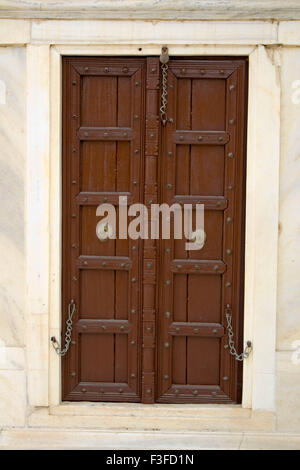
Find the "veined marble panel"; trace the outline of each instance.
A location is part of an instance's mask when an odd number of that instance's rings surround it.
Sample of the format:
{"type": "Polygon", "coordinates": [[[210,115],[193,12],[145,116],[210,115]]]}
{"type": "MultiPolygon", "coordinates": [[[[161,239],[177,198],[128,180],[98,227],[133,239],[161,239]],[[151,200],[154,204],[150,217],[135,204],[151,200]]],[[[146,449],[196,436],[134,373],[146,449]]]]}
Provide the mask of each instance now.
{"type": "Polygon", "coordinates": [[[300,201],[300,91],[300,48],[283,48],[282,53],[281,82],[281,148],[280,171],[280,195],[278,273],[278,302],[277,325],[277,349],[291,350],[296,347],[295,341],[300,340],[300,316],[299,312],[300,302],[300,213],[299,205],[300,201]]]}
{"type": "Polygon", "coordinates": [[[1,90],[0,111],[0,182],[1,190],[0,213],[0,252],[1,256],[0,271],[0,340],[5,347],[24,346],[24,319],[25,293],[24,212],[24,178],[25,156],[25,129],[26,125],[25,110],[26,75],[25,48],[2,47],[0,51],[0,86],[1,90]]]}

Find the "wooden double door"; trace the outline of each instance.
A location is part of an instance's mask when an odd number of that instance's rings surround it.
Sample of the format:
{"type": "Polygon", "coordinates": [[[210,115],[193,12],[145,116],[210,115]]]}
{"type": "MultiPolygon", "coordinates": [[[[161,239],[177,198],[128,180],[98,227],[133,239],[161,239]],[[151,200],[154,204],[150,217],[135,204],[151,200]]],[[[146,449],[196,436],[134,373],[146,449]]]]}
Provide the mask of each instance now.
{"type": "Polygon", "coordinates": [[[231,314],[236,348],[242,350],[245,141],[247,62],[242,58],[171,59],[168,65],[167,104],[168,122],[164,127],[160,120],[161,73],[159,58],[126,58],[66,57],[63,62],[63,148],[62,339],[64,338],[69,304],[75,305],[70,349],[62,360],[63,400],[114,401],[153,403],[237,403],[241,396],[241,365],[229,352],[225,311],[231,314]],[[103,243],[96,235],[96,227],[101,217],[96,215],[96,209],[102,202],[114,205],[118,217],[120,195],[127,196],[128,204],[143,202],[148,208],[154,203],[204,204],[206,241],[202,250],[186,251],[184,239],[111,239],[103,243]]]}

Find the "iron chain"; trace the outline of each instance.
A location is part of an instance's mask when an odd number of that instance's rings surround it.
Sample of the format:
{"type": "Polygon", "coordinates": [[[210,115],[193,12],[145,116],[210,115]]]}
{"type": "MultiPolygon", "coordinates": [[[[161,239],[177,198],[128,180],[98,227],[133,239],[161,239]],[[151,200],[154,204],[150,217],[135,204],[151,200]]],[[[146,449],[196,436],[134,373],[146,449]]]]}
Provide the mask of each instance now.
{"type": "Polygon", "coordinates": [[[231,311],[228,305],[225,311],[225,312],[227,323],[228,340],[230,352],[230,354],[234,356],[237,361],[243,361],[243,360],[248,358],[253,348],[252,347],[252,342],[248,341],[244,351],[240,354],[237,353],[235,346],[233,336],[234,338],[234,334],[232,326],[232,316],[231,311]]]}
{"type": "Polygon", "coordinates": [[[55,338],[56,337],[52,337],[51,340],[54,348],[57,354],[61,356],[65,356],[68,351],[71,342],[72,326],[72,322],[73,316],[76,310],[76,307],[73,298],[68,306],[68,317],[66,321],[65,345],[66,346],[62,349],[61,347],[55,338]]]}
{"type": "Polygon", "coordinates": [[[168,70],[168,63],[169,59],[168,52],[168,48],[165,46],[163,46],[160,58],[161,65],[162,79],[162,90],[161,99],[160,116],[163,126],[165,126],[168,120],[167,115],[167,102],[168,104],[167,98],[168,92],[167,92],[168,70]]]}

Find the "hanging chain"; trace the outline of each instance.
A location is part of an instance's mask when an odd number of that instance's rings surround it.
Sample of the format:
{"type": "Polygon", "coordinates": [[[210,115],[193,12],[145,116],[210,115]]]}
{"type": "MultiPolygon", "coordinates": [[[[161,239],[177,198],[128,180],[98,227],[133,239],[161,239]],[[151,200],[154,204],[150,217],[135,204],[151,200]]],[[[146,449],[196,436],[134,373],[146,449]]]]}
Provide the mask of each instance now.
{"type": "Polygon", "coordinates": [[[235,348],[234,341],[233,336],[234,338],[234,333],[232,327],[232,316],[230,307],[227,303],[227,307],[225,311],[226,318],[227,322],[228,340],[230,350],[230,354],[234,356],[237,361],[243,361],[243,360],[248,358],[253,348],[251,342],[247,340],[247,344],[244,351],[240,354],[238,354],[235,348]]]}
{"type": "Polygon", "coordinates": [[[169,55],[168,54],[168,48],[165,46],[163,46],[161,51],[160,60],[161,64],[162,80],[162,89],[161,100],[160,115],[161,121],[164,127],[166,124],[168,119],[167,116],[167,94],[168,94],[167,90],[168,68],[169,55]]]}
{"type": "Polygon", "coordinates": [[[55,337],[51,337],[51,340],[54,348],[57,354],[61,356],[65,356],[69,348],[71,340],[72,328],[72,319],[74,314],[76,310],[76,307],[73,298],[68,306],[68,318],[66,321],[65,345],[66,346],[62,349],[55,337]]]}

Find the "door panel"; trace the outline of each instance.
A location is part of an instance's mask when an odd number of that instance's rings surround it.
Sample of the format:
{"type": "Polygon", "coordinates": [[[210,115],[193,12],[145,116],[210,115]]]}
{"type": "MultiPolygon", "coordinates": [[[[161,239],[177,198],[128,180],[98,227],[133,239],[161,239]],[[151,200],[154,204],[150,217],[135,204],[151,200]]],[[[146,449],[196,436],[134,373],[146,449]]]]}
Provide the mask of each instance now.
{"type": "Polygon", "coordinates": [[[241,376],[241,365],[228,353],[225,309],[229,304],[237,348],[242,348],[242,303],[244,198],[245,176],[245,146],[246,60],[239,59],[171,59],[168,65],[168,121],[165,127],[160,124],[160,64],[158,58],[70,58],[63,59],[63,224],[62,315],[64,336],[69,302],[73,299],[76,306],[70,350],[63,359],[63,400],[186,403],[234,403],[240,401],[241,389],[237,386],[241,376]],[[102,219],[95,214],[99,204],[107,202],[115,206],[118,233],[119,195],[127,196],[129,204],[143,202],[150,211],[151,203],[192,204],[194,219],[196,203],[204,203],[206,242],[202,250],[186,251],[186,239],[154,240],[112,239],[103,243],[96,237],[96,225],[102,219]]]}
{"type": "Polygon", "coordinates": [[[175,202],[192,204],[203,203],[205,210],[204,226],[207,237],[203,250],[185,251],[185,240],[160,240],[160,278],[158,328],[158,402],[179,403],[224,403],[237,401],[237,363],[227,350],[225,307],[229,305],[233,313],[234,330],[239,331],[240,311],[239,312],[242,245],[241,237],[243,176],[244,172],[244,148],[243,144],[244,128],[245,62],[237,60],[227,61],[201,60],[170,60],[169,65],[168,111],[169,123],[162,130],[161,177],[161,201],[170,204],[175,202]]]}
{"type": "Polygon", "coordinates": [[[75,299],[76,311],[73,321],[72,343],[68,354],[63,361],[63,398],[67,400],[124,401],[140,401],[141,391],[141,349],[140,332],[141,284],[140,267],[142,260],[142,246],[139,240],[111,240],[102,243],[96,236],[96,225],[102,219],[96,215],[97,206],[103,202],[111,203],[115,206],[118,219],[118,195],[127,195],[129,203],[140,202],[143,177],[144,89],[145,59],[128,59],[124,62],[116,59],[65,58],[64,63],[64,105],[63,209],[63,310],[65,318],[70,300],[75,299]]]}

